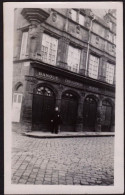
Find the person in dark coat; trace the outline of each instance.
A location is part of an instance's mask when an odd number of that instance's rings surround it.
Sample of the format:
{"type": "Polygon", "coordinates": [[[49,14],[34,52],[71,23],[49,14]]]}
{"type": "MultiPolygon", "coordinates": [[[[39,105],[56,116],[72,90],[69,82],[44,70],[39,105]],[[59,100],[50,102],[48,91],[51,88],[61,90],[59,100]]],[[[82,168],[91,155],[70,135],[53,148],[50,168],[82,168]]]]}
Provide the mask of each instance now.
{"type": "Polygon", "coordinates": [[[58,130],[59,126],[61,123],[61,118],[60,114],[58,110],[58,107],[56,107],[52,117],[51,120],[51,129],[52,133],[54,133],[58,134],[58,130]]]}

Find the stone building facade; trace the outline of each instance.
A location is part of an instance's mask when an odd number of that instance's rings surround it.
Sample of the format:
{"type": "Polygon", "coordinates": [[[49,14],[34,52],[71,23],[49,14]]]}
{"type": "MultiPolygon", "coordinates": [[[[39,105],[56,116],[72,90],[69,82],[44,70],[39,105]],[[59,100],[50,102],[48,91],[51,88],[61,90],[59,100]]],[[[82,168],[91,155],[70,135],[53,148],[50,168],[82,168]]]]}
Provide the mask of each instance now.
{"type": "Polygon", "coordinates": [[[15,9],[14,44],[13,75],[13,104],[12,108],[13,112],[13,122],[19,122],[30,130],[35,130],[50,131],[50,120],[55,106],[58,106],[62,117],[61,131],[114,131],[115,121],[115,89],[116,45],[116,15],[115,10],[108,10],[102,19],[94,13],[91,9],[52,9],[30,8],[24,8],[22,9],[15,9]]]}

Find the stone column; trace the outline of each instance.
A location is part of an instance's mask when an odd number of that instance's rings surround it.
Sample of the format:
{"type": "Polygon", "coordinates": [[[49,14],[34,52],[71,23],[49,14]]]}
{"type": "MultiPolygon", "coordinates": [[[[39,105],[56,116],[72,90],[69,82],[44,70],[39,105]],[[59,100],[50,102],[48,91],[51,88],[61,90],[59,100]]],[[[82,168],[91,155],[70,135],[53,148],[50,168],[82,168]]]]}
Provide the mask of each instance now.
{"type": "Polygon", "coordinates": [[[61,68],[67,69],[67,61],[68,53],[69,39],[65,38],[66,37],[61,37],[58,44],[57,60],[57,66],[59,66],[61,68]]]}
{"type": "Polygon", "coordinates": [[[35,58],[36,56],[39,39],[40,33],[40,24],[39,26],[37,22],[32,22],[31,26],[29,28],[29,37],[30,41],[29,39],[30,43],[29,50],[29,54],[31,58],[35,58]]]}
{"type": "Polygon", "coordinates": [[[105,57],[101,57],[100,59],[100,63],[99,74],[99,80],[104,81],[106,80],[106,67],[107,63],[106,65],[107,61],[105,57]]]}
{"type": "MultiPolygon", "coordinates": [[[[77,117],[76,130],[77,131],[83,131],[83,104],[84,100],[83,102],[83,97],[81,97],[78,103],[78,108],[77,117]]],[[[83,95],[84,97],[84,94],[83,95]]]]}
{"type": "Polygon", "coordinates": [[[61,95],[62,97],[61,85],[59,86],[60,90],[59,89],[58,93],[56,97],[55,108],[57,106],[59,108],[59,112],[60,112],[61,106],[61,95]]]}
{"type": "Polygon", "coordinates": [[[86,64],[87,50],[86,49],[82,49],[81,53],[80,66],[79,73],[83,75],[85,75],[86,64]]]}
{"type": "Polygon", "coordinates": [[[35,55],[36,59],[37,59],[41,60],[41,56],[42,58],[41,53],[42,40],[42,36],[44,32],[44,27],[40,26],[37,28],[39,28],[39,32],[36,42],[37,42],[37,46],[35,55]]]}
{"type": "MultiPolygon", "coordinates": [[[[55,106],[57,106],[59,110],[60,113],[61,109],[61,102],[62,94],[62,90],[63,88],[61,84],[59,86],[59,90],[57,95],[56,98],[55,106]]],[[[61,128],[61,123],[58,128],[58,132],[60,132],[61,128]]]]}
{"type": "Polygon", "coordinates": [[[26,76],[25,78],[26,82],[25,80],[26,83],[24,95],[23,105],[22,108],[23,106],[22,115],[22,122],[25,127],[24,128],[28,130],[26,131],[31,131],[32,129],[32,105],[33,101],[32,103],[33,99],[33,85],[37,83],[37,80],[34,78],[30,76],[26,76]]]}
{"type": "Polygon", "coordinates": [[[115,131],[115,104],[112,109],[112,116],[111,123],[111,127],[110,131],[113,132],[115,131]]]}
{"type": "Polygon", "coordinates": [[[99,100],[97,107],[97,114],[95,128],[96,133],[97,132],[101,132],[101,127],[102,113],[102,100],[99,100]]]}

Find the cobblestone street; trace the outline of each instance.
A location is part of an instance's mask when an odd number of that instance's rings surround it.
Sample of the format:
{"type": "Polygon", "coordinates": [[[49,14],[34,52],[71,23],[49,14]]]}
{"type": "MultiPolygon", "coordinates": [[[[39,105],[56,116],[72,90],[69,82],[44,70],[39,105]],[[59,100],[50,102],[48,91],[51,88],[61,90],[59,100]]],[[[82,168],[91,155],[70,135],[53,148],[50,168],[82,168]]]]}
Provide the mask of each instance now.
{"type": "Polygon", "coordinates": [[[97,137],[65,138],[59,138],[43,139],[27,137],[13,132],[12,151],[12,183],[21,184],[29,184],[56,185],[60,184],[65,185],[113,185],[114,181],[114,137],[97,137]]]}

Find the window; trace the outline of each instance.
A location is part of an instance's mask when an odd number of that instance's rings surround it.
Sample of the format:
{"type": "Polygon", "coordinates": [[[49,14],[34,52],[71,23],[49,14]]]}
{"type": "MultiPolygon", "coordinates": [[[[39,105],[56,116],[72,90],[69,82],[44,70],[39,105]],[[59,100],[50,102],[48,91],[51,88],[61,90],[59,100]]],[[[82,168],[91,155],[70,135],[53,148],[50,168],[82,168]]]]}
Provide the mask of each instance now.
{"type": "Polygon", "coordinates": [[[113,43],[116,44],[116,36],[114,35],[113,43]]]}
{"type": "Polygon", "coordinates": [[[78,20],[77,19],[77,12],[75,10],[71,9],[71,19],[74,21],[78,20]]]}
{"type": "Polygon", "coordinates": [[[79,23],[80,25],[84,25],[85,19],[85,17],[83,15],[79,14],[79,23]]]}
{"type": "Polygon", "coordinates": [[[58,44],[58,40],[55,38],[49,35],[44,33],[42,39],[41,55],[42,61],[43,61],[50,64],[55,65],[56,65],[57,50],[58,44]]]}
{"type": "Polygon", "coordinates": [[[112,33],[109,32],[108,39],[108,40],[112,42],[113,41],[113,37],[112,33]]]}
{"type": "Polygon", "coordinates": [[[71,46],[69,46],[68,55],[68,61],[67,59],[68,66],[68,70],[70,70],[74,72],[78,72],[79,70],[80,58],[81,50],[73,47],[71,46]]]}
{"type": "Polygon", "coordinates": [[[106,72],[106,82],[111,83],[109,84],[113,84],[114,72],[114,65],[109,63],[107,63],[106,72]]]}
{"type": "Polygon", "coordinates": [[[98,74],[99,62],[99,58],[92,55],[90,55],[89,63],[88,76],[92,78],[97,79],[98,78],[98,74]]]}
{"type": "Polygon", "coordinates": [[[28,32],[23,32],[22,38],[21,49],[20,55],[20,59],[24,59],[26,56],[27,45],[28,37],[28,32]]]}
{"type": "Polygon", "coordinates": [[[109,22],[110,31],[111,30],[112,30],[113,23],[111,22],[109,22]]]}

